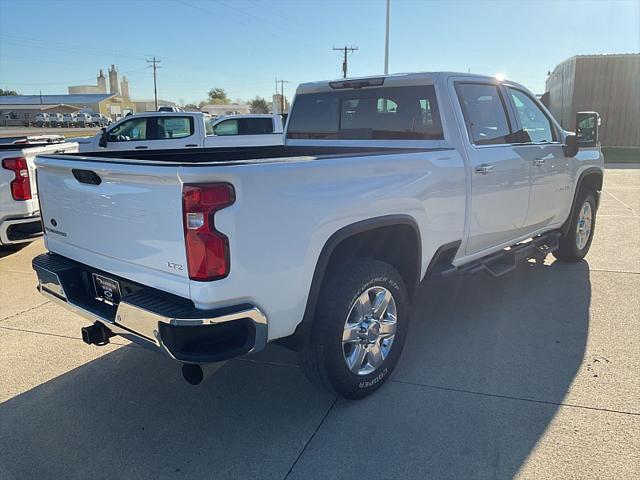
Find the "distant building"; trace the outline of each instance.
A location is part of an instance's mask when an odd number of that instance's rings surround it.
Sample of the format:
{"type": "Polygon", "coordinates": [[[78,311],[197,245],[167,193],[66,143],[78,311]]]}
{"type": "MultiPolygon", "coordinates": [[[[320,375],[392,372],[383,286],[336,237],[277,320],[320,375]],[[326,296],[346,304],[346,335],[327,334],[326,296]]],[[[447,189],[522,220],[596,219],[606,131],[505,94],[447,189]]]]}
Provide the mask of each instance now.
{"type": "Polygon", "coordinates": [[[271,112],[275,114],[279,114],[288,112],[289,108],[289,103],[285,95],[284,99],[281,94],[280,94],[274,94],[272,97],[271,112]]]}
{"type": "MultiPolygon", "coordinates": [[[[156,111],[154,98],[149,100],[138,100],[134,101],[136,108],[136,112],[147,112],[156,111]]],[[[158,107],[163,106],[171,106],[173,107],[178,105],[173,102],[165,100],[158,99],[158,107]]]]}
{"type": "Polygon", "coordinates": [[[82,111],[100,113],[115,120],[121,118],[129,112],[135,113],[135,103],[112,94],[74,94],[70,95],[34,95],[0,96],[0,114],[3,120],[2,125],[22,125],[33,120],[36,112],[47,111],[58,113],[65,113],[69,111],[82,111]],[[7,123],[7,113],[10,117],[11,123],[7,123]]]}
{"type": "Polygon", "coordinates": [[[68,86],[68,94],[107,94],[106,83],[106,79],[104,73],[101,68],[97,77],[97,85],[86,85],[68,86]]]}
{"type": "Polygon", "coordinates": [[[123,76],[120,84],[121,88],[121,94],[122,98],[126,99],[130,99],[129,86],[128,80],[126,76],[123,76]]]}
{"type": "Polygon", "coordinates": [[[111,67],[108,72],[109,76],[109,86],[110,88],[109,93],[116,95],[120,95],[118,81],[118,76],[116,68],[114,64],[112,64],[111,67]]]}
{"type": "Polygon", "coordinates": [[[82,110],[80,107],[64,104],[41,105],[25,104],[16,104],[6,105],[1,102],[2,97],[0,97],[0,126],[20,126],[27,125],[35,121],[35,116],[39,113],[76,113],[82,110]]]}
{"type": "Polygon", "coordinates": [[[575,121],[576,113],[580,111],[598,111],[602,118],[602,125],[600,129],[600,139],[603,146],[620,147],[640,147],[640,54],[617,54],[613,55],[581,55],[572,57],[555,67],[546,80],[546,91],[542,100],[565,130],[575,131],[575,121]]]}
{"type": "Polygon", "coordinates": [[[200,107],[200,111],[205,112],[213,116],[231,115],[242,114],[246,114],[250,113],[250,106],[245,104],[239,104],[234,103],[230,104],[210,104],[204,105],[200,107]]]}

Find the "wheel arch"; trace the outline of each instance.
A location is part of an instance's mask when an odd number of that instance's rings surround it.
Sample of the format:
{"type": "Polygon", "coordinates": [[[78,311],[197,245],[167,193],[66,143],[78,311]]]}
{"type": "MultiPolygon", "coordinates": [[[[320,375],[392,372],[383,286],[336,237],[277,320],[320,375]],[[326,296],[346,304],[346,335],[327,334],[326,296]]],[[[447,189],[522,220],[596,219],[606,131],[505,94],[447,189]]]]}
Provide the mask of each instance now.
{"type": "Polygon", "coordinates": [[[596,197],[596,210],[599,206],[600,194],[603,184],[603,180],[604,174],[602,169],[598,167],[591,167],[584,170],[580,175],[576,183],[576,187],[574,191],[571,206],[568,217],[561,229],[562,234],[566,234],[571,223],[572,214],[573,214],[576,203],[581,192],[585,187],[591,189],[596,197]]]}
{"type": "Polygon", "coordinates": [[[422,254],[420,230],[415,219],[408,215],[388,215],[364,220],[343,227],[334,233],[325,243],[320,253],[315,267],[303,317],[293,335],[274,341],[287,348],[298,351],[303,348],[309,338],[318,298],[325,277],[335,261],[348,256],[363,256],[385,261],[393,265],[399,272],[405,282],[410,298],[420,281],[422,254]],[[400,248],[390,248],[385,243],[393,233],[399,234],[398,240],[394,245],[400,248]],[[375,237],[380,240],[372,245],[367,242],[375,237]]]}

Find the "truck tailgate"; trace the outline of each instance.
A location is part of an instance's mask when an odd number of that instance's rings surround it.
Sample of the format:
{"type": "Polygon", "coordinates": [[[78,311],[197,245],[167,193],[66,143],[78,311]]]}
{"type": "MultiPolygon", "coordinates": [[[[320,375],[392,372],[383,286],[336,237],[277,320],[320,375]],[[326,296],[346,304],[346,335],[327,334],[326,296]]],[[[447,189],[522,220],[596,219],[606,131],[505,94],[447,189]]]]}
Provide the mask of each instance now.
{"type": "Polygon", "coordinates": [[[178,174],[178,167],[103,161],[87,161],[77,158],[39,156],[36,161],[39,195],[46,242],[49,250],[88,265],[152,287],[162,285],[163,290],[189,298],[189,286],[182,217],[182,187],[178,174]]]}

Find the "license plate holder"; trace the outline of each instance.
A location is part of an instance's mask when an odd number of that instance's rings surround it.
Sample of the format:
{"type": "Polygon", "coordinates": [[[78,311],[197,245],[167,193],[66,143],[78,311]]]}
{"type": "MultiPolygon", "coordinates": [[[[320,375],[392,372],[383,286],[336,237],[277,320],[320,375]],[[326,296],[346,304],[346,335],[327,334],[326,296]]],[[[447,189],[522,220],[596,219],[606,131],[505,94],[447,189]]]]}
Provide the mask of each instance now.
{"type": "Polygon", "coordinates": [[[95,299],[108,305],[115,306],[120,303],[121,295],[119,282],[110,278],[94,273],[92,273],[94,287],[96,294],[95,299]]]}

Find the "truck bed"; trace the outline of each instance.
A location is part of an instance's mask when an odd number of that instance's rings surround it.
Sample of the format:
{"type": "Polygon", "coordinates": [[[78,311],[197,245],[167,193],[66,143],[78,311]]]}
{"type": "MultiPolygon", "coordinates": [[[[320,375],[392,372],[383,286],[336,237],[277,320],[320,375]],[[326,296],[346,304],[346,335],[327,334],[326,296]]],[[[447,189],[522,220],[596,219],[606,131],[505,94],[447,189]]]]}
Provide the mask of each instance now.
{"type": "Polygon", "coordinates": [[[176,164],[230,163],[235,164],[254,163],[269,159],[276,159],[280,161],[298,159],[305,159],[330,158],[359,155],[383,155],[397,153],[409,153],[425,151],[442,150],[440,149],[419,149],[378,147],[314,146],[294,146],[279,145],[275,146],[216,148],[173,149],[153,150],[107,151],[85,152],[71,155],[91,158],[109,158],[138,160],[176,164]]]}

